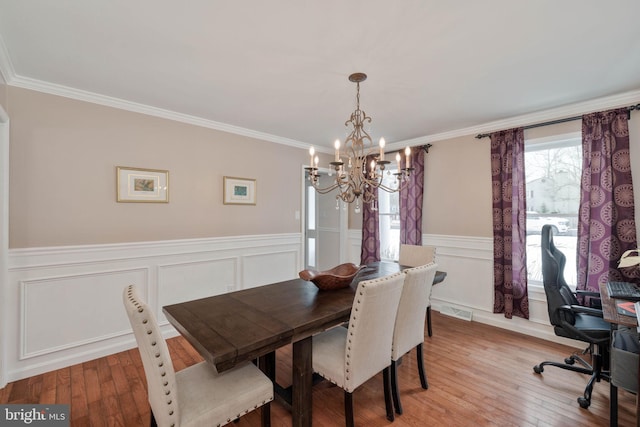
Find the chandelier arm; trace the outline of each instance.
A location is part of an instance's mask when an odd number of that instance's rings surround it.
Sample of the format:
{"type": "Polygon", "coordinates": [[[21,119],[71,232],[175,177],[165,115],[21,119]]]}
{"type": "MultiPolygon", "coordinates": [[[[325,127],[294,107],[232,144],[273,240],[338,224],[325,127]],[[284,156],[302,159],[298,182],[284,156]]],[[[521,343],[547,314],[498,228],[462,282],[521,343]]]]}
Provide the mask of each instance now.
{"type": "MultiPolygon", "coordinates": [[[[389,193],[401,191],[409,185],[408,177],[413,169],[409,167],[400,170],[395,174],[397,178],[394,184],[384,184],[384,174],[386,167],[390,162],[384,160],[384,141],[381,139],[378,155],[378,147],[374,147],[372,138],[365,128],[365,125],[372,122],[372,118],[360,109],[360,82],[366,80],[366,73],[355,73],[349,76],[349,81],[357,83],[356,96],[356,107],[345,124],[348,130],[344,146],[340,150],[340,140],[336,141],[335,161],[330,163],[336,172],[334,183],[324,188],[320,188],[316,161],[316,167],[308,167],[311,184],[320,194],[325,194],[337,189],[336,199],[348,203],[356,202],[356,212],[358,211],[360,201],[371,204],[372,209],[377,209],[377,190],[381,189],[389,193]]],[[[405,150],[405,163],[409,166],[410,149],[405,150]]],[[[314,151],[312,146],[310,153],[312,166],[314,163],[314,151]]],[[[399,167],[401,161],[397,159],[399,167]]]]}
{"type": "Polygon", "coordinates": [[[315,190],[319,193],[322,194],[326,194],[330,192],[339,187],[339,183],[335,183],[329,186],[330,187],[321,188],[312,182],[312,185],[315,190]]]}

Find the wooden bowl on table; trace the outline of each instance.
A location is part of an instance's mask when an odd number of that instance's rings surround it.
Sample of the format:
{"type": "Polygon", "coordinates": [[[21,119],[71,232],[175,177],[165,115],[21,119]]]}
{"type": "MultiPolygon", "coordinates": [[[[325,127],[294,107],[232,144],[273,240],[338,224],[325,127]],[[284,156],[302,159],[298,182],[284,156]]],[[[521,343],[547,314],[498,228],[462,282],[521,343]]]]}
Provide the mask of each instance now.
{"type": "Polygon", "coordinates": [[[349,286],[354,278],[360,270],[366,267],[365,265],[360,266],[350,263],[343,263],[329,270],[321,271],[311,270],[307,269],[299,272],[299,276],[304,280],[313,282],[320,290],[331,290],[345,288],[349,286]]]}

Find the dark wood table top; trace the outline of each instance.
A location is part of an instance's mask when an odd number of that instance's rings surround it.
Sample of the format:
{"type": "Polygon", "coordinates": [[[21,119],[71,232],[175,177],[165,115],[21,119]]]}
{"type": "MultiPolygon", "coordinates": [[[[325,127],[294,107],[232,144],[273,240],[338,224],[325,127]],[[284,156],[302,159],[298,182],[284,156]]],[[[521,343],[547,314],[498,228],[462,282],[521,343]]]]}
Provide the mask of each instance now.
{"type": "MultiPolygon", "coordinates": [[[[392,262],[371,263],[357,275],[348,288],[321,292],[312,282],[296,279],[181,303],[165,306],[163,312],[169,321],[206,360],[214,365],[219,372],[227,370],[241,362],[255,359],[285,345],[308,337],[318,332],[349,320],[355,289],[360,281],[381,277],[401,271],[404,267],[392,262]]],[[[446,273],[439,272],[434,282],[443,280],[446,273]]]]}
{"type": "Polygon", "coordinates": [[[610,298],[606,284],[600,284],[600,289],[599,289],[601,298],[603,314],[603,319],[609,323],[631,327],[637,327],[638,325],[637,320],[635,316],[629,316],[618,313],[616,302],[621,300],[610,298]]]}

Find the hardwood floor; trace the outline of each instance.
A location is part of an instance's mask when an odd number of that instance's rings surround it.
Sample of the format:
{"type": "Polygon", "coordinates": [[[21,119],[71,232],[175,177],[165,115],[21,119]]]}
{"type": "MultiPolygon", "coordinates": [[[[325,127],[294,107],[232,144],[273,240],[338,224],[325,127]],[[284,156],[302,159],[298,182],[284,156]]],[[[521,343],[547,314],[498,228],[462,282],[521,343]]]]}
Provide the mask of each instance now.
{"type": "MultiPolygon", "coordinates": [[[[415,359],[415,350],[405,357],[398,370],[404,414],[395,418],[394,426],[554,426],[609,426],[609,383],[602,382],[595,385],[591,407],[587,410],[581,409],[576,401],[586,385],[586,376],[548,366],[542,375],[533,374],[532,366],[544,360],[561,361],[575,349],[474,322],[463,321],[433,312],[434,335],[425,339],[425,363],[429,385],[429,390],[421,390],[415,359]]],[[[149,413],[143,369],[137,348],[106,357],[11,383],[0,391],[0,403],[61,403],[70,404],[72,426],[149,426],[149,413]]],[[[381,386],[382,380],[380,374],[354,392],[354,410],[357,425],[370,427],[391,425],[386,419],[381,386]]],[[[331,427],[344,425],[343,391],[324,382],[314,387],[313,425],[331,427]]],[[[199,355],[179,336],[168,341],[176,371],[201,360],[199,355]]],[[[619,426],[635,426],[635,395],[619,390],[619,426]]],[[[285,386],[290,384],[291,349],[287,347],[277,351],[277,381],[285,386]]],[[[292,426],[289,413],[279,402],[272,404],[272,425],[276,427],[292,426]]],[[[233,426],[260,426],[259,413],[254,410],[233,426]]]]}

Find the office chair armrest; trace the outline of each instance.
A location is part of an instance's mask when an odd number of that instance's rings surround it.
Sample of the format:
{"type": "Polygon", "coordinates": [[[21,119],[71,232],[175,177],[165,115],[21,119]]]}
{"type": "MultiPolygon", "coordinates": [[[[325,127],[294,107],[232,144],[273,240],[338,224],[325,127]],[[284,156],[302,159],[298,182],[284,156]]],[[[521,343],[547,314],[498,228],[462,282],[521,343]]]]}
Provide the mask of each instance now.
{"type": "Polygon", "coordinates": [[[602,308],[601,296],[599,292],[592,291],[586,290],[575,290],[574,295],[578,298],[583,298],[584,302],[589,307],[600,309],[602,308]]]}
{"type": "Polygon", "coordinates": [[[601,309],[599,309],[578,305],[567,305],[559,307],[567,312],[575,313],[581,313],[597,317],[603,318],[603,313],[601,309]]]}
{"type": "Polygon", "coordinates": [[[599,292],[584,290],[576,290],[575,294],[579,296],[588,296],[600,298],[600,294],[599,292]]]}

